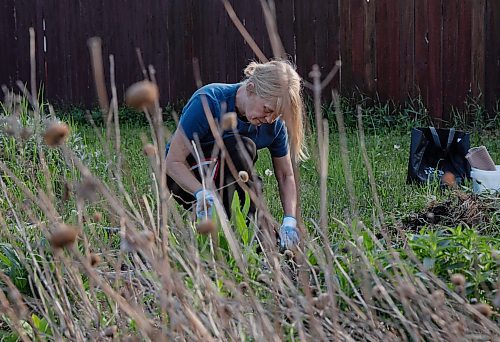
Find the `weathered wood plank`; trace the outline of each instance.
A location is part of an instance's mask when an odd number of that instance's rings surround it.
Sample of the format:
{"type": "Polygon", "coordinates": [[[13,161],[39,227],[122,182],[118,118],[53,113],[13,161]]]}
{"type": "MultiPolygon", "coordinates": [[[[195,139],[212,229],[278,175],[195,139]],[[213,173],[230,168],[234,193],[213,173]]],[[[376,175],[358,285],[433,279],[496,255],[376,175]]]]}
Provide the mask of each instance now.
{"type": "Polygon", "coordinates": [[[363,4],[364,5],[365,21],[364,48],[365,74],[364,76],[365,88],[370,97],[374,95],[376,91],[376,47],[375,43],[376,27],[376,10],[374,1],[364,1],[363,4]]]}
{"type": "MultiPolygon", "coordinates": [[[[469,59],[471,66],[471,84],[472,96],[476,98],[484,91],[485,77],[485,16],[486,0],[475,0],[472,4],[471,44],[471,50],[469,59]]],[[[484,96],[482,96],[480,99],[484,105],[484,96]]]]}
{"type": "Polygon", "coordinates": [[[429,0],[427,10],[427,15],[429,19],[428,26],[428,54],[429,58],[427,71],[429,75],[429,79],[427,97],[427,103],[431,116],[436,119],[437,124],[441,124],[443,117],[443,105],[442,72],[442,5],[441,0],[429,0]]]}
{"type": "Polygon", "coordinates": [[[415,84],[415,21],[414,17],[415,9],[415,0],[401,0],[400,11],[401,15],[400,36],[400,82],[401,88],[399,101],[405,101],[417,95],[415,84]]]}
{"type": "Polygon", "coordinates": [[[485,83],[485,103],[491,114],[496,107],[498,102],[500,99],[500,44],[499,40],[500,34],[500,2],[496,0],[487,0],[486,13],[486,27],[485,68],[486,72],[485,83]]]}
{"type": "Polygon", "coordinates": [[[366,29],[365,20],[365,8],[364,4],[366,0],[350,0],[351,26],[351,44],[350,46],[352,70],[352,77],[353,85],[358,89],[366,93],[365,84],[365,76],[366,72],[365,55],[364,49],[365,45],[365,33],[366,29]]]}
{"type": "Polygon", "coordinates": [[[350,94],[354,88],[352,78],[352,66],[351,43],[352,24],[351,23],[351,8],[349,0],[339,0],[340,26],[339,30],[340,34],[340,40],[339,38],[341,60],[342,64],[340,76],[341,79],[340,90],[343,94],[350,94]]]}
{"type": "Polygon", "coordinates": [[[378,0],[376,3],[376,20],[377,24],[376,33],[377,55],[377,91],[381,100],[399,100],[401,87],[400,84],[400,33],[399,29],[401,20],[400,13],[399,0],[378,0]]]}

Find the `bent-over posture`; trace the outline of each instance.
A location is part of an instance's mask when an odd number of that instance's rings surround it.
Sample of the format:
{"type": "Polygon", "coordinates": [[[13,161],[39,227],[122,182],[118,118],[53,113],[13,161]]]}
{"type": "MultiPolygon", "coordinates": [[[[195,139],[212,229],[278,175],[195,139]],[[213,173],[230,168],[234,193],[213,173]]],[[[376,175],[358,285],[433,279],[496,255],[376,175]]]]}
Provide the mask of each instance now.
{"type": "Polygon", "coordinates": [[[183,109],[178,128],[167,146],[167,184],[177,201],[187,209],[196,203],[196,214],[199,219],[211,218],[215,191],[202,185],[200,171],[211,172],[208,176],[212,178],[216,188],[222,188],[220,195],[226,211],[230,215],[230,205],[234,191],[239,191],[239,199],[244,200],[244,193],[237,184],[226,163],[221,163],[219,152],[206,115],[211,115],[215,121],[221,124],[226,113],[236,112],[237,116],[236,128],[221,131],[221,135],[230,158],[238,171],[247,171],[249,177],[248,186],[258,194],[262,183],[259,178],[254,176],[253,167],[257,158],[257,149],[268,148],[271,154],[274,171],[278,184],[280,197],[284,213],[283,222],[279,231],[281,248],[290,249],[297,245],[299,240],[296,217],[296,198],[297,192],[291,160],[291,152],[299,160],[305,158],[303,119],[303,103],[301,91],[301,79],[290,62],[279,60],[274,60],[266,63],[251,62],[244,71],[246,77],[241,83],[231,84],[216,83],[203,86],[194,93],[183,109]],[[193,146],[201,146],[200,160],[194,151],[193,146]],[[209,169],[202,165],[213,165],[209,169]]]}

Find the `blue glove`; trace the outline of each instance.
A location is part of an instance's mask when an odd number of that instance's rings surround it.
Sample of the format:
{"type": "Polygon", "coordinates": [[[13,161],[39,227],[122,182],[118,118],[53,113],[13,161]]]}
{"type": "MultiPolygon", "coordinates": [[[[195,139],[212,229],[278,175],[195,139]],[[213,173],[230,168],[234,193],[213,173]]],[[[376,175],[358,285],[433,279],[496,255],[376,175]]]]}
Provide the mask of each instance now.
{"type": "Polygon", "coordinates": [[[210,220],[212,217],[213,208],[214,204],[214,199],[215,195],[211,190],[205,189],[201,189],[193,193],[197,200],[196,207],[196,215],[199,220],[208,219],[210,220]]]}
{"type": "Polygon", "coordinates": [[[297,222],[295,218],[291,216],[285,216],[282,225],[280,229],[280,247],[283,249],[292,249],[298,245],[299,241],[299,233],[297,227],[297,222]]]}

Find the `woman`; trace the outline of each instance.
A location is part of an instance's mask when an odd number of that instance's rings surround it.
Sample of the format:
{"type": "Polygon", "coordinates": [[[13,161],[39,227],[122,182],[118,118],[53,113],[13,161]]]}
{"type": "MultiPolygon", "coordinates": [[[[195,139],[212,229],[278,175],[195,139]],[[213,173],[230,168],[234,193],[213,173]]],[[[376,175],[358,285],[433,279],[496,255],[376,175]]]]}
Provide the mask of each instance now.
{"type": "MultiPolygon", "coordinates": [[[[284,249],[290,249],[297,245],[299,240],[296,217],[296,196],[297,192],[291,160],[291,153],[301,160],[306,158],[303,123],[303,104],[301,92],[301,78],[289,62],[280,59],[264,63],[251,62],[244,70],[246,78],[239,84],[209,84],[197,90],[183,109],[179,125],[169,144],[166,160],[168,177],[167,183],[176,200],[187,208],[196,200],[196,212],[198,219],[211,218],[215,192],[202,184],[200,175],[197,171],[201,159],[193,151],[193,146],[201,146],[201,151],[197,154],[219,158],[207,115],[211,115],[216,122],[221,123],[226,113],[237,112],[237,124],[235,129],[220,131],[230,158],[238,171],[244,170],[251,175],[257,156],[257,149],[268,148],[272,157],[274,172],[278,183],[280,197],[284,213],[283,222],[280,229],[280,246],[284,249]],[[215,148],[216,154],[211,155],[215,148]]],[[[235,182],[227,166],[218,171],[218,163],[212,174],[216,185],[224,184],[223,204],[229,214],[233,190],[242,191],[237,187],[231,187],[235,182]]],[[[250,176],[249,187],[259,192],[259,181],[257,177],[250,176]]]]}

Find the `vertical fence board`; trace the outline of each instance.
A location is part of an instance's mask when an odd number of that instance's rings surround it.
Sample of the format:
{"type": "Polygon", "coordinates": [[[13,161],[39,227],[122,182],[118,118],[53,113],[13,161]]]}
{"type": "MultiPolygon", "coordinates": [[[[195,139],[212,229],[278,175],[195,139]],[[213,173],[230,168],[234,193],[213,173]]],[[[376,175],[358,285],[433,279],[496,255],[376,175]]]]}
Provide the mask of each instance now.
{"type": "Polygon", "coordinates": [[[277,26],[283,47],[288,58],[296,64],[295,46],[294,17],[294,10],[295,4],[293,3],[297,0],[275,0],[276,20],[277,26]]]}
{"type": "Polygon", "coordinates": [[[8,62],[8,65],[12,68],[14,62],[16,66],[15,78],[11,78],[13,82],[12,86],[17,89],[15,82],[19,80],[28,86],[30,90],[30,77],[31,73],[30,60],[30,40],[29,27],[36,27],[36,7],[31,3],[24,1],[13,1],[13,10],[11,14],[14,18],[14,35],[15,39],[13,43],[14,58],[15,62],[13,61],[8,62]]]}
{"type": "Polygon", "coordinates": [[[428,107],[432,116],[438,120],[442,120],[442,113],[443,109],[442,94],[443,90],[442,85],[442,27],[442,2],[447,0],[429,0],[428,5],[428,10],[427,14],[429,18],[428,32],[429,48],[429,60],[428,71],[430,76],[429,81],[427,104],[428,107]]]}
{"type": "Polygon", "coordinates": [[[15,57],[15,47],[16,43],[15,28],[15,11],[14,0],[5,0],[0,3],[0,13],[2,13],[0,21],[0,40],[4,48],[0,56],[0,83],[10,87],[14,85],[15,81],[18,77],[17,73],[21,70],[17,64],[18,58],[15,57]]]}
{"type": "Polygon", "coordinates": [[[228,82],[240,81],[243,77],[243,73],[242,70],[247,61],[246,60],[240,61],[247,53],[251,53],[250,49],[226,12],[224,8],[223,9],[226,26],[225,35],[224,39],[226,40],[225,49],[225,55],[227,58],[226,69],[229,77],[228,82]]]}
{"type": "MultiPolygon", "coordinates": [[[[471,86],[472,96],[476,98],[485,90],[483,89],[485,80],[485,56],[484,52],[485,48],[485,12],[486,0],[477,0],[472,2],[471,46],[470,57],[466,59],[469,60],[471,65],[471,86]]],[[[480,100],[484,101],[484,95],[480,100]]]]}
{"type": "Polygon", "coordinates": [[[471,39],[472,35],[472,3],[477,0],[464,0],[459,2],[458,19],[457,52],[457,66],[455,78],[457,86],[456,87],[456,104],[451,104],[444,99],[443,102],[449,109],[450,105],[455,105],[457,109],[464,110],[467,98],[470,94],[472,77],[471,74],[470,52],[472,48],[472,43],[471,39]]]}
{"type": "Polygon", "coordinates": [[[377,29],[376,33],[377,55],[377,88],[379,96],[383,100],[391,99],[394,100],[399,100],[400,86],[400,38],[399,40],[400,15],[399,0],[378,0],[376,3],[376,13],[377,29]]]}
{"type": "MultiPolygon", "coordinates": [[[[458,8],[460,0],[448,0],[443,2],[443,9],[442,50],[442,72],[443,78],[442,82],[443,86],[443,99],[444,103],[449,103],[456,106],[457,100],[457,85],[456,80],[457,66],[458,58],[457,60],[458,48],[457,44],[458,30],[458,8]]],[[[448,120],[449,114],[448,108],[443,108],[442,120],[448,120]]]]}
{"type": "Polygon", "coordinates": [[[485,81],[485,101],[487,108],[491,111],[496,108],[500,99],[500,45],[499,41],[500,33],[500,2],[497,0],[487,0],[486,15],[486,48],[485,52],[486,56],[485,61],[486,76],[485,81]]]}
{"type": "MultiPolygon", "coordinates": [[[[334,0],[320,3],[325,8],[324,12],[327,13],[324,30],[325,34],[324,47],[326,51],[324,55],[324,60],[319,60],[320,65],[324,65],[325,67],[323,77],[334,67],[337,62],[341,58],[339,45],[340,39],[340,35],[339,0],[334,0]]],[[[338,89],[340,78],[338,73],[331,82],[324,90],[326,99],[331,99],[331,89],[338,89]]],[[[319,47],[321,50],[321,45],[319,47]]]]}
{"type": "Polygon", "coordinates": [[[401,0],[401,7],[400,45],[400,82],[401,86],[400,101],[405,101],[416,95],[414,76],[415,54],[415,22],[414,18],[415,4],[415,0],[401,0]]]}
{"type": "Polygon", "coordinates": [[[414,45],[415,49],[414,54],[415,54],[414,61],[415,83],[418,88],[417,91],[426,103],[428,99],[429,79],[428,73],[429,57],[428,26],[427,9],[427,2],[433,0],[417,0],[415,3],[415,32],[414,45]]]}
{"type": "Polygon", "coordinates": [[[65,12],[59,7],[64,6],[64,2],[49,0],[43,2],[43,19],[45,22],[46,47],[47,49],[45,53],[47,72],[47,77],[45,86],[46,92],[46,96],[53,102],[60,101],[65,98],[70,98],[70,90],[64,82],[70,79],[70,73],[66,80],[60,76],[65,73],[65,55],[69,52],[64,45],[64,36],[67,29],[62,26],[66,19],[67,14],[63,15],[59,14],[65,12]]]}
{"type": "Polygon", "coordinates": [[[177,0],[173,2],[173,6],[169,15],[169,20],[172,24],[168,36],[168,40],[171,53],[170,74],[170,81],[173,85],[171,92],[174,99],[188,98],[195,87],[193,77],[192,55],[193,45],[192,24],[191,17],[193,3],[191,1],[177,0]]]}
{"type": "MultiPolygon", "coordinates": [[[[323,78],[327,75],[334,66],[339,57],[339,51],[338,47],[339,37],[339,30],[338,1],[323,2],[318,0],[311,1],[303,0],[294,0],[295,12],[295,28],[296,46],[297,56],[297,68],[300,75],[305,79],[311,81],[309,74],[313,65],[317,63],[323,78]]],[[[338,87],[338,77],[336,77],[330,85],[322,92],[325,99],[329,99],[331,87],[338,87]]]]}
{"type": "Polygon", "coordinates": [[[365,81],[365,74],[366,70],[364,46],[365,48],[365,8],[364,4],[367,0],[350,0],[351,24],[351,40],[350,48],[352,71],[352,81],[354,86],[364,92],[368,90],[364,87],[365,81]]]}
{"type": "MultiPolygon", "coordinates": [[[[232,1],[234,9],[247,30],[261,50],[267,58],[272,58],[273,54],[264,17],[262,8],[259,1],[232,1]]],[[[241,74],[243,67],[247,65],[250,60],[257,60],[257,56],[253,52],[249,45],[246,43],[243,50],[240,44],[234,46],[237,52],[236,57],[237,64],[239,69],[237,74],[241,74]]],[[[243,42],[243,39],[231,22],[229,22],[229,29],[234,31],[237,37],[237,42],[243,42]]]]}
{"type": "Polygon", "coordinates": [[[193,28],[194,32],[203,32],[203,35],[194,35],[193,40],[193,58],[197,58],[200,71],[202,84],[214,82],[226,82],[226,77],[225,64],[221,63],[226,46],[223,38],[224,34],[224,22],[223,11],[214,9],[215,5],[208,2],[202,2],[194,6],[193,20],[193,28]],[[219,48],[209,48],[216,45],[219,48]],[[206,37],[212,37],[209,39],[206,37]]]}
{"type": "Polygon", "coordinates": [[[340,75],[341,84],[340,85],[340,91],[344,94],[349,94],[353,90],[352,73],[351,46],[351,34],[352,30],[351,19],[351,8],[349,0],[339,0],[339,8],[340,18],[339,22],[340,26],[339,30],[340,34],[340,53],[342,65],[340,75]]]}
{"type": "Polygon", "coordinates": [[[442,53],[443,87],[443,120],[447,122],[450,121],[451,113],[454,108],[460,110],[464,110],[464,104],[470,88],[471,72],[469,59],[471,48],[471,15],[472,9],[470,0],[450,0],[443,2],[443,49],[442,53]]]}
{"type": "Polygon", "coordinates": [[[297,69],[304,79],[310,80],[309,75],[312,65],[318,63],[315,54],[315,42],[316,37],[314,33],[316,26],[317,14],[311,4],[318,2],[316,1],[311,2],[307,0],[295,0],[294,2],[296,18],[295,24],[296,46],[296,51],[302,51],[306,53],[297,54],[297,69]]]}
{"type": "Polygon", "coordinates": [[[375,95],[376,91],[376,48],[375,44],[376,30],[376,9],[374,1],[363,1],[364,8],[365,20],[364,49],[365,73],[364,78],[366,92],[371,96],[375,95]]]}

